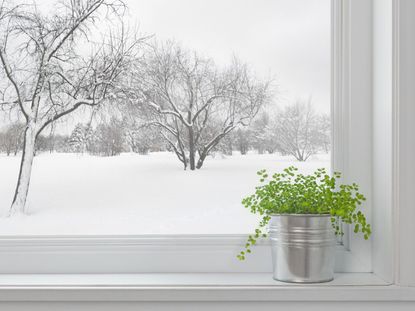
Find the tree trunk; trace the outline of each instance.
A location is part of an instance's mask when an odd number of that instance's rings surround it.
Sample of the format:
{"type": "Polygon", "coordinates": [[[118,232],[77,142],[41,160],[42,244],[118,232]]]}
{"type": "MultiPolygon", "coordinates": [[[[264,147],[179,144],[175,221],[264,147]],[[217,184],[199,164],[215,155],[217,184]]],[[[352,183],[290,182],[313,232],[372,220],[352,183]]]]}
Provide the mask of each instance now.
{"type": "Polygon", "coordinates": [[[188,128],[189,134],[189,162],[190,168],[191,170],[195,170],[195,150],[194,135],[193,128],[191,127],[188,128]]]}
{"type": "Polygon", "coordinates": [[[35,151],[35,145],[36,135],[34,125],[28,124],[25,130],[23,149],[18,179],[12,204],[10,208],[10,214],[17,213],[24,213],[30,182],[32,167],[35,151]]]}
{"type": "Polygon", "coordinates": [[[183,167],[185,171],[187,170],[187,166],[188,162],[187,158],[184,158],[183,165],[185,166],[183,167]]]}
{"type": "Polygon", "coordinates": [[[298,161],[303,162],[305,161],[303,157],[303,154],[299,151],[297,151],[296,156],[295,156],[298,161]]]}
{"type": "Polygon", "coordinates": [[[196,169],[200,169],[203,165],[204,161],[206,158],[207,154],[206,152],[202,152],[199,157],[198,162],[196,167],[198,168],[196,169]]]}

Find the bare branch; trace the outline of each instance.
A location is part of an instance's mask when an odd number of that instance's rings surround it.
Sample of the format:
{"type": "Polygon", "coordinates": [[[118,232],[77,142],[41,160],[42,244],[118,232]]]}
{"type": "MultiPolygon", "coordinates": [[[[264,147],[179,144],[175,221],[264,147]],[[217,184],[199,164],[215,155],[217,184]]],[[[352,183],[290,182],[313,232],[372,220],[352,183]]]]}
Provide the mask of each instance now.
{"type": "Polygon", "coordinates": [[[7,77],[12,84],[15,90],[17,98],[17,102],[25,118],[28,119],[29,117],[28,110],[27,112],[25,107],[24,107],[22,98],[20,92],[19,87],[14,76],[13,75],[12,71],[7,62],[5,54],[4,54],[2,49],[0,46],[0,58],[2,65],[7,77]]]}

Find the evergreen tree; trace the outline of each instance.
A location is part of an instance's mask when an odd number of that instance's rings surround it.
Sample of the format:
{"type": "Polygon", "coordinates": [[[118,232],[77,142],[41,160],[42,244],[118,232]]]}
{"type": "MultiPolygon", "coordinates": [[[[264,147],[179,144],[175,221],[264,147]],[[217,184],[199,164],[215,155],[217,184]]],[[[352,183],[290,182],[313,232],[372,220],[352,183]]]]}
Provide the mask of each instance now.
{"type": "Polygon", "coordinates": [[[88,136],[87,134],[88,132],[87,127],[82,124],[78,123],[75,127],[70,136],[68,141],[70,148],[71,151],[77,153],[84,153],[87,149],[88,136]]]}

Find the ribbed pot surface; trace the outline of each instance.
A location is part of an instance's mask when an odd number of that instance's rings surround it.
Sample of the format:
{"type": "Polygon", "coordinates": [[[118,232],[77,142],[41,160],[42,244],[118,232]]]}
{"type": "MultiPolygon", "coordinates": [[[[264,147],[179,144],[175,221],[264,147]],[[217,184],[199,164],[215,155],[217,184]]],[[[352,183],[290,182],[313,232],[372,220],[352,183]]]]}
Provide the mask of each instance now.
{"type": "Polygon", "coordinates": [[[333,280],[334,270],[334,251],[336,239],[330,215],[293,214],[291,215],[276,215],[272,216],[269,224],[269,234],[271,241],[274,279],[285,282],[304,283],[314,283],[327,282],[333,280]]]}

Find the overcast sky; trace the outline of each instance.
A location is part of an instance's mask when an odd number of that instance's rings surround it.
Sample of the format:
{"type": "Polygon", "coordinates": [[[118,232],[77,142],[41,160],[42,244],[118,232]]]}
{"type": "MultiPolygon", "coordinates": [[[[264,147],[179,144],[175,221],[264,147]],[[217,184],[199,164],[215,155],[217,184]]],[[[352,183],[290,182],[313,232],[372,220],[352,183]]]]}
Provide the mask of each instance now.
{"type": "MultiPolygon", "coordinates": [[[[330,0],[124,0],[129,8],[127,19],[129,24],[138,26],[141,33],[154,36],[160,40],[174,39],[187,48],[197,51],[205,56],[213,58],[218,64],[227,64],[234,54],[243,61],[249,63],[253,71],[263,78],[274,78],[278,87],[278,93],[274,103],[281,106],[300,98],[307,99],[311,96],[314,106],[318,111],[329,112],[330,108],[330,0]]],[[[35,2],[40,10],[46,12],[52,9],[57,2],[56,0],[14,0],[17,2],[35,2]]],[[[8,117],[0,113],[0,121],[5,121],[8,117]]],[[[72,127],[70,117],[67,126],[72,127]]]]}
{"type": "Polygon", "coordinates": [[[278,102],[285,102],[311,96],[317,110],[328,112],[330,105],[330,0],[127,0],[126,2],[130,9],[129,18],[137,21],[141,32],[155,35],[160,39],[174,39],[182,43],[185,47],[196,50],[220,63],[227,63],[234,53],[243,61],[250,64],[253,70],[263,77],[275,77],[279,90],[278,102]]]}

